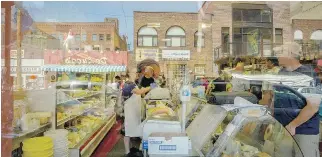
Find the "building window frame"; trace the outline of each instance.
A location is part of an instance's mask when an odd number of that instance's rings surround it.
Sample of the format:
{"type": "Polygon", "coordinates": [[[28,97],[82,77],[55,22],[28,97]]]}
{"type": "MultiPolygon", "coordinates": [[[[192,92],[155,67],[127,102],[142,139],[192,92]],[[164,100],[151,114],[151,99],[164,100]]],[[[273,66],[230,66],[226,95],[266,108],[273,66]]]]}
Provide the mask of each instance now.
{"type": "Polygon", "coordinates": [[[104,34],[99,34],[99,41],[104,41],[105,39],[104,38],[104,34]]]}
{"type": "Polygon", "coordinates": [[[82,41],[87,41],[87,34],[82,34],[81,39],[82,37],[82,41]]]}
{"type": "Polygon", "coordinates": [[[166,35],[166,41],[165,46],[168,47],[186,47],[186,35],[185,31],[182,27],[178,26],[172,26],[167,30],[166,35]],[[174,39],[179,39],[180,41],[180,46],[174,45],[173,42],[174,44],[174,39]],[[176,28],[181,31],[183,32],[178,32],[174,33],[169,31],[171,31],[176,28]]]}
{"type": "Polygon", "coordinates": [[[81,38],[80,34],[76,34],[75,36],[75,40],[78,41],[82,40],[81,39],[81,38]]]}
{"type": "Polygon", "coordinates": [[[283,28],[275,28],[274,37],[275,35],[275,44],[278,45],[283,45],[283,28]]]}
{"type": "Polygon", "coordinates": [[[205,46],[205,34],[202,32],[196,31],[194,35],[194,47],[200,47],[204,48],[205,46]]]}
{"type": "Polygon", "coordinates": [[[110,41],[111,39],[111,34],[106,34],[106,41],[110,41]]]}
{"type": "Polygon", "coordinates": [[[98,37],[97,34],[92,34],[92,41],[98,41],[98,37]]]}
{"type": "Polygon", "coordinates": [[[137,35],[138,36],[137,41],[137,46],[140,47],[157,47],[158,45],[158,34],[156,29],[151,27],[144,26],[140,28],[137,35]],[[145,42],[145,41],[149,41],[150,42],[145,42]],[[147,43],[151,43],[152,44],[147,44],[147,43]]]}

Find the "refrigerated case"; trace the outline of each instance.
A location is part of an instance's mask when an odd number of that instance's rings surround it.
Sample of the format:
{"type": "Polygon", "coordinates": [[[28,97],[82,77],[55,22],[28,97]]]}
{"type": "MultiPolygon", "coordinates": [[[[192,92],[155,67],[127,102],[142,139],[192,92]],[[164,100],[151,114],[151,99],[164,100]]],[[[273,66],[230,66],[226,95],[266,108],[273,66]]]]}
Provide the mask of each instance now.
{"type": "Polygon", "coordinates": [[[107,74],[115,72],[121,72],[126,70],[126,67],[120,66],[96,65],[98,66],[90,65],[48,65],[43,67],[43,71],[52,71],[55,79],[55,99],[55,119],[53,129],[64,129],[68,130],[68,138],[69,156],[74,157],[83,156],[81,157],[91,156],[94,151],[112,127],[116,122],[116,115],[114,110],[115,102],[107,100],[107,94],[110,94],[110,87],[106,86],[107,74]]]}
{"type": "Polygon", "coordinates": [[[192,148],[190,152],[190,156],[233,157],[237,156],[242,157],[280,157],[293,156],[295,151],[299,156],[303,156],[301,151],[291,135],[289,133],[281,124],[270,115],[270,112],[266,107],[258,106],[238,107],[233,105],[221,105],[223,106],[205,105],[199,115],[193,120],[187,129],[187,133],[191,140],[192,148]]]}

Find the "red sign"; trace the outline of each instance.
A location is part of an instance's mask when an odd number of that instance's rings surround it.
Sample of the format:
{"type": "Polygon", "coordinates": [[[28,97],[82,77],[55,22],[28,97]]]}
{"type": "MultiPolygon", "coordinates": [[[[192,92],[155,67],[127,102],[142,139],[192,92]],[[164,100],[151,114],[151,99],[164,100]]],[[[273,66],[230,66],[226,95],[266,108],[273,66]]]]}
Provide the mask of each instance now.
{"type": "Polygon", "coordinates": [[[96,51],[91,51],[87,52],[81,51],[73,51],[65,52],[62,50],[45,50],[44,53],[44,63],[47,64],[62,64],[83,65],[87,65],[85,64],[92,65],[127,65],[128,61],[128,52],[126,51],[121,51],[117,52],[113,51],[102,51],[104,52],[96,51]]]}

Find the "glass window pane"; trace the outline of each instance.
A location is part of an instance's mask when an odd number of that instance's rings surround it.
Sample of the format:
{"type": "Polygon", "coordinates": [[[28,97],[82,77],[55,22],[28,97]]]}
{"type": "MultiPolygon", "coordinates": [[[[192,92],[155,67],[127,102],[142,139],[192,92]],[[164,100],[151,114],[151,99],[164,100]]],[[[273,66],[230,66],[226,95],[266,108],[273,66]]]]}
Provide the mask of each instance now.
{"type": "Polygon", "coordinates": [[[172,37],[171,44],[172,47],[180,47],[181,45],[181,38],[179,37],[172,37]]]}
{"type": "Polygon", "coordinates": [[[76,41],[80,41],[80,34],[76,34],[75,39],[76,41]]]}
{"type": "Polygon", "coordinates": [[[185,46],[186,45],[185,40],[185,38],[181,37],[181,46],[185,46]]]}
{"type": "Polygon", "coordinates": [[[92,37],[92,41],[97,41],[97,34],[93,34],[92,37]]]}
{"type": "Polygon", "coordinates": [[[262,18],[262,22],[271,22],[271,11],[269,10],[262,10],[261,12],[262,18]]]}
{"type": "Polygon", "coordinates": [[[242,18],[241,14],[241,10],[239,9],[233,9],[233,21],[240,21],[242,20],[241,16],[242,18]]]}
{"type": "Polygon", "coordinates": [[[87,39],[87,35],[86,34],[82,34],[82,41],[86,41],[87,39]]]}
{"type": "Polygon", "coordinates": [[[152,37],[148,36],[144,36],[143,39],[143,46],[152,46],[152,37]]]}
{"type": "Polygon", "coordinates": [[[158,41],[157,43],[157,37],[153,37],[153,46],[157,46],[158,41]]]}
{"type": "Polygon", "coordinates": [[[143,46],[143,38],[142,37],[138,37],[138,46],[143,46]]]}
{"type": "Polygon", "coordinates": [[[111,39],[111,34],[106,34],[106,41],[112,40],[111,39]]]}
{"type": "Polygon", "coordinates": [[[104,41],[104,34],[99,34],[99,39],[100,41],[104,41]]]}

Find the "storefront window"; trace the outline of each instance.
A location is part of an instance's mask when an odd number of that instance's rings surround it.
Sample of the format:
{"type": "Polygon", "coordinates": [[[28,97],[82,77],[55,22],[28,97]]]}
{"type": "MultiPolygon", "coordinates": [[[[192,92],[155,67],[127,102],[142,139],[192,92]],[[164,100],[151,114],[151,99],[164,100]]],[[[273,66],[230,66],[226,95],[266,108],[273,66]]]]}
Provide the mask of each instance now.
{"type": "Polygon", "coordinates": [[[196,32],[194,36],[194,46],[197,47],[204,47],[205,45],[205,41],[204,40],[205,36],[204,38],[204,33],[200,32],[196,32]]]}
{"type": "Polygon", "coordinates": [[[168,47],[182,47],[186,46],[185,38],[186,38],[185,32],[182,28],[177,26],[172,26],[174,27],[169,28],[166,34],[166,40],[167,38],[166,45],[168,47]]]}
{"type": "Polygon", "coordinates": [[[144,46],[148,47],[157,46],[157,40],[158,36],[157,31],[153,28],[145,26],[141,28],[138,33],[138,46],[144,46]]]}

